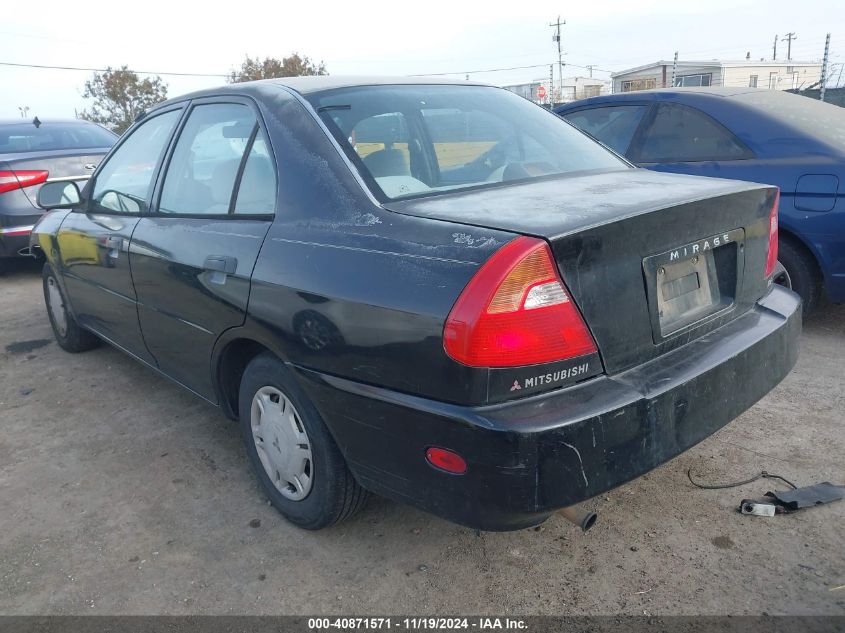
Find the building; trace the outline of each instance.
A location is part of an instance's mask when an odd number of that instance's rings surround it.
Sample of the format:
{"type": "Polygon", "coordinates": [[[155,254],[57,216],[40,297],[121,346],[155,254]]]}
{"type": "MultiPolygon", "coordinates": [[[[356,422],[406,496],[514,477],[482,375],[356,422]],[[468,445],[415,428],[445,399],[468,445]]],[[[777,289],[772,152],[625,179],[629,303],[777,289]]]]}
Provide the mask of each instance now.
{"type": "Polygon", "coordinates": [[[606,94],[610,92],[610,83],[606,80],[589,77],[576,76],[572,77],[564,78],[559,101],[565,103],[577,100],[606,94]]]}
{"type": "Polygon", "coordinates": [[[742,87],[754,87],[783,90],[804,89],[817,86],[821,76],[821,64],[817,62],[782,61],[752,61],[748,59],[740,61],[680,61],[676,62],[664,60],[611,74],[614,93],[668,87],[713,86],[742,87]]]}
{"type": "Polygon", "coordinates": [[[536,103],[548,103],[551,96],[551,92],[549,88],[549,80],[548,77],[544,79],[537,79],[525,83],[502,86],[506,89],[524,98],[532,101],[536,103]],[[538,89],[542,86],[546,96],[542,99],[538,97],[538,89]]]}
{"type": "Polygon", "coordinates": [[[554,89],[550,89],[550,81],[548,77],[531,81],[526,83],[503,86],[504,88],[538,104],[548,104],[552,98],[555,103],[564,103],[580,99],[606,94],[610,92],[610,81],[589,77],[575,77],[564,77],[562,88],[556,79],[554,83],[554,89]],[[545,97],[541,99],[538,95],[538,90],[541,86],[545,92],[545,97]]]}

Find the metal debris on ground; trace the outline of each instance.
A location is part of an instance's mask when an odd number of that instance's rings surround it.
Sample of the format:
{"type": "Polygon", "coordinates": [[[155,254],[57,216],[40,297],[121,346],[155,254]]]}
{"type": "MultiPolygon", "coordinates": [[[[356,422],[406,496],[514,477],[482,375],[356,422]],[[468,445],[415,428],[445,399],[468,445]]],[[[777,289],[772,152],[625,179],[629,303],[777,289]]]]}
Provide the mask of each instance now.
{"type": "Polygon", "coordinates": [[[687,470],[688,478],[693,485],[702,489],[715,490],[733,488],[748,484],[763,478],[781,480],[790,486],[791,490],[767,492],[762,499],[744,499],[740,502],[739,509],[741,514],[770,517],[779,514],[787,514],[805,508],[828,503],[845,498],[845,486],[824,482],[800,488],[784,477],[764,471],[746,480],[721,484],[705,484],[697,481],[692,477],[691,468],[687,470]]]}

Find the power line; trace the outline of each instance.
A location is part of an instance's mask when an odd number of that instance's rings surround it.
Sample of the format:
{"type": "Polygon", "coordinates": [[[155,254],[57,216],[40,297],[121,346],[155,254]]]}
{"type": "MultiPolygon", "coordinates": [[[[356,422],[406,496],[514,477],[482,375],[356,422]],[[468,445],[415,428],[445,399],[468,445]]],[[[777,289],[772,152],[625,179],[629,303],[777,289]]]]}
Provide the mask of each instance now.
{"type": "Polygon", "coordinates": [[[505,71],[528,69],[543,67],[547,67],[548,63],[543,64],[538,64],[532,65],[503,68],[485,69],[465,71],[444,72],[436,73],[413,74],[408,76],[413,77],[440,76],[462,74],[477,74],[481,73],[505,71]]]}
{"type": "MultiPolygon", "coordinates": [[[[120,70],[118,69],[98,68],[76,67],[29,64],[5,62],[0,62],[0,66],[42,69],[44,69],[96,72],[105,72],[109,70],[120,70]]],[[[129,69],[130,71],[139,74],[159,75],[168,76],[183,76],[206,77],[226,77],[229,75],[223,74],[197,73],[177,72],[164,72],[135,70],[129,69]]]]}
{"type": "MultiPolygon", "coordinates": [[[[503,68],[497,68],[474,70],[469,70],[449,72],[413,74],[407,76],[414,77],[438,76],[485,73],[528,69],[544,67],[545,68],[549,66],[549,63],[503,68]]],[[[565,65],[587,70],[589,70],[589,66],[580,65],[567,62],[565,65]]],[[[612,73],[613,71],[592,66],[593,71],[612,73]]]]}

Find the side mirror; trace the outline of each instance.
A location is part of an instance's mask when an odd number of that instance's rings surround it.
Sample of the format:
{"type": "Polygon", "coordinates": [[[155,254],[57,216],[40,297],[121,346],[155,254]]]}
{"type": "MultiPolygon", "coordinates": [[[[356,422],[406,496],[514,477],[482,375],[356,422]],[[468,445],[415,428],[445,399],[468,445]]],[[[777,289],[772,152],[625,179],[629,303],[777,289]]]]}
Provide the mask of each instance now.
{"type": "Polygon", "coordinates": [[[44,184],[39,190],[37,196],[37,202],[38,206],[44,209],[65,209],[80,205],[81,197],[79,189],[76,183],[71,181],[64,182],[52,182],[44,184]]]}

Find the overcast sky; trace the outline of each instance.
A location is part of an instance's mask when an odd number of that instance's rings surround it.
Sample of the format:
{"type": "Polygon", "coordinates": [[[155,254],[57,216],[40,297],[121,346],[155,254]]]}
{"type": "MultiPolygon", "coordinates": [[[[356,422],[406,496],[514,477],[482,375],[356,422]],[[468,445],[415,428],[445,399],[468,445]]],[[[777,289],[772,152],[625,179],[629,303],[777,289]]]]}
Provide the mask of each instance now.
{"type": "MultiPolygon", "coordinates": [[[[225,74],[241,62],[245,55],[283,57],[294,51],[326,62],[330,74],[398,75],[470,71],[471,79],[503,85],[548,76],[548,67],[485,73],[472,71],[556,62],[557,54],[549,24],[560,14],[567,22],[563,30],[565,76],[587,73],[582,67],[592,64],[603,71],[614,71],[672,57],[677,49],[681,59],[741,59],[750,51],[752,58],[771,57],[774,34],[798,33],[792,52],[795,60],[819,60],[823,54],[825,32],[832,30],[832,63],[845,63],[845,0],[701,0],[697,2],[653,0],[558,2],[536,1],[518,2],[402,1],[380,2],[323,0],[319,2],[188,2],[152,0],[73,3],[49,0],[30,5],[15,2],[0,20],[0,62],[101,68],[126,65],[135,70],[217,74],[221,77],[164,77],[171,96],[223,83],[225,74]]],[[[30,106],[29,116],[70,116],[87,106],[80,93],[90,72],[17,68],[0,65],[0,118],[19,117],[19,106],[30,106]]],[[[779,42],[779,59],[786,56],[786,42],[779,42]]],[[[609,73],[596,71],[594,76],[607,77],[609,73]]]]}

